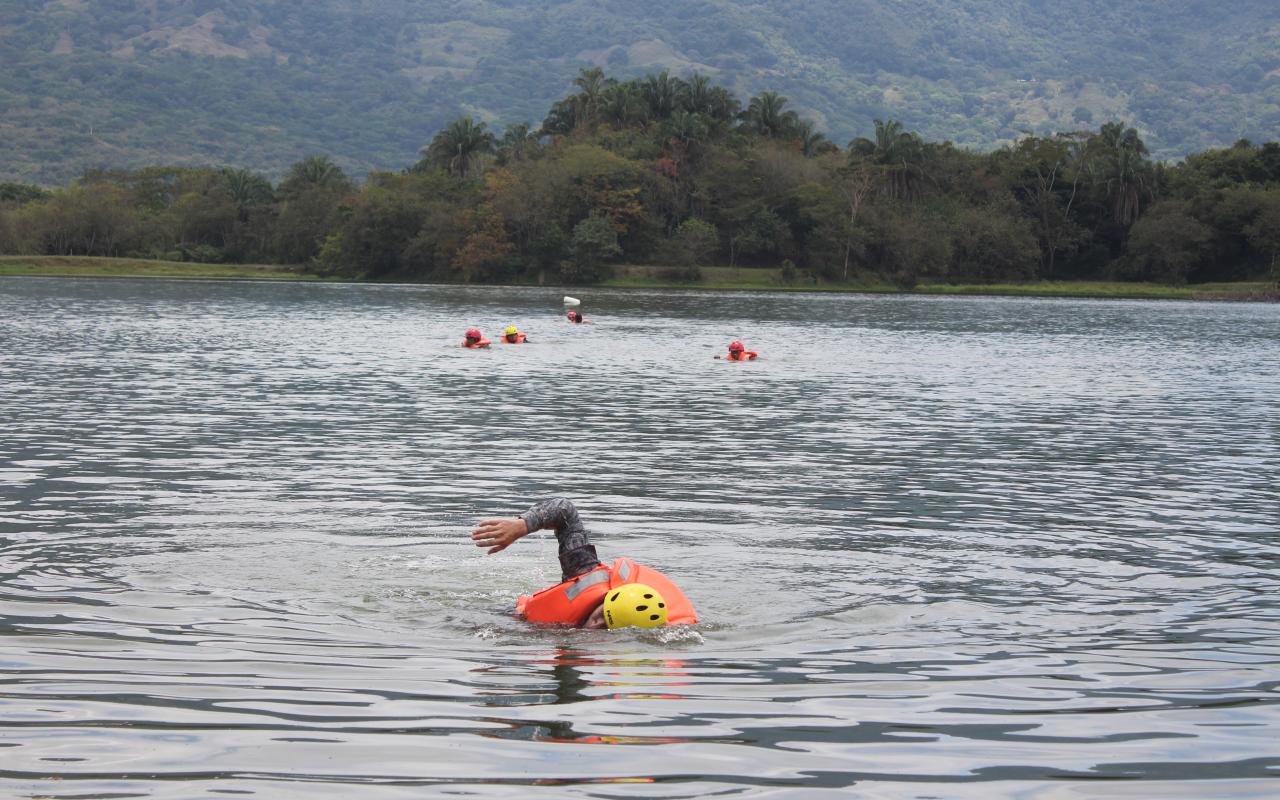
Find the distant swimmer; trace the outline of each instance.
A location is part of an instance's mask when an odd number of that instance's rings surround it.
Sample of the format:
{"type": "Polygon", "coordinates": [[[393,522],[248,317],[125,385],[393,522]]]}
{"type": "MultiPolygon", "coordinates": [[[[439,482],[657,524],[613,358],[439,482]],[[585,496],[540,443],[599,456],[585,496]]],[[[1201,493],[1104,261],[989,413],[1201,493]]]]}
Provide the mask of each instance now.
{"type": "Polygon", "coordinates": [[[523,333],[519,332],[516,326],[507,326],[504,331],[503,340],[505,343],[514,344],[526,343],[528,341],[527,336],[523,333]]]}
{"type": "Polygon", "coordinates": [[[587,321],[582,313],[575,310],[569,310],[566,315],[568,320],[576,324],[580,324],[587,321]]]}
{"type": "Polygon", "coordinates": [[[559,559],[562,569],[562,582],[532,595],[518,597],[516,612],[529,622],[568,625],[585,628],[653,627],[697,623],[697,616],[691,603],[674,583],[662,573],[626,558],[618,558],[609,566],[601,564],[573,503],[565,498],[553,498],[539,502],[517,517],[488,519],[479,522],[471,533],[472,540],[491,554],[499,552],[529,533],[544,529],[553,529],[559,544],[559,559]]]}
{"type": "Polygon", "coordinates": [[[757,352],[747,350],[742,342],[738,340],[735,340],[729,344],[726,359],[732,361],[752,361],[759,357],[757,352]]]}
{"type": "Polygon", "coordinates": [[[483,348],[487,347],[491,344],[490,340],[484,338],[480,330],[474,328],[466,331],[463,343],[463,347],[468,348],[483,348]]]}

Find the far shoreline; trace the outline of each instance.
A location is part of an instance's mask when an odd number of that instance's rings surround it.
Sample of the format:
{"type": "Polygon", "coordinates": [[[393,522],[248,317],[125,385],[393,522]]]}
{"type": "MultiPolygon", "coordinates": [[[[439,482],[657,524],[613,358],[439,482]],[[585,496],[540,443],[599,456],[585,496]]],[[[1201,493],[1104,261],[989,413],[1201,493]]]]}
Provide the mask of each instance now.
{"type": "MultiPolygon", "coordinates": [[[[1112,281],[1044,281],[991,284],[921,284],[907,289],[884,282],[817,283],[810,280],[783,283],[780,269],[749,267],[703,267],[700,281],[663,280],[662,275],[669,267],[620,267],[613,278],[587,286],[575,286],[569,290],[610,289],[794,292],[944,296],[1048,297],[1107,299],[1146,299],[1218,301],[1280,302],[1280,287],[1268,281],[1197,284],[1180,286],[1112,281]]],[[[119,278],[145,278],[346,283],[389,283],[322,277],[295,267],[276,265],[217,264],[78,256],[0,256],[0,277],[119,278]]],[[[535,286],[530,283],[506,284],[471,284],[477,286],[535,286]]],[[[395,281],[409,286],[419,282],[395,281]]],[[[439,285],[463,285],[435,282],[439,285]]]]}

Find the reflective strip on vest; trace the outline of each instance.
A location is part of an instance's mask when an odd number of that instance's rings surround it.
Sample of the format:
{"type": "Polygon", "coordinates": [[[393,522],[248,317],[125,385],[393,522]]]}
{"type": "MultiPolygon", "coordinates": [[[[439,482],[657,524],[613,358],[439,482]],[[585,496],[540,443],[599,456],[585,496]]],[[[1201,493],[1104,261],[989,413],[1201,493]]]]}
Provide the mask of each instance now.
{"type": "Polygon", "coordinates": [[[581,577],[570,586],[565,588],[564,592],[568,600],[572,602],[577,598],[579,594],[587,588],[602,583],[607,583],[610,578],[608,570],[596,570],[581,577]]]}
{"type": "Polygon", "coordinates": [[[630,578],[631,570],[631,562],[624,560],[620,560],[617,573],[622,581],[626,581],[630,578]]]}

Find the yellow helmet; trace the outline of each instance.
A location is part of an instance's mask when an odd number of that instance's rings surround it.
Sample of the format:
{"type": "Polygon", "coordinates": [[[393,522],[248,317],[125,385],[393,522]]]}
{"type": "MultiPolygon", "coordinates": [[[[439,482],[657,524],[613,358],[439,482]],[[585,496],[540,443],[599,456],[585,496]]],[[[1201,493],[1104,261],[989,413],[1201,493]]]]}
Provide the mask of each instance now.
{"type": "Polygon", "coordinates": [[[613,629],[630,626],[649,628],[665,625],[667,621],[667,611],[664,599],[654,588],[643,584],[634,583],[624,585],[611,591],[606,597],[603,606],[605,620],[608,628],[613,629]]]}
{"type": "Polygon", "coordinates": [[[504,335],[515,335],[519,333],[517,327],[512,325],[505,328],[504,335]]]}

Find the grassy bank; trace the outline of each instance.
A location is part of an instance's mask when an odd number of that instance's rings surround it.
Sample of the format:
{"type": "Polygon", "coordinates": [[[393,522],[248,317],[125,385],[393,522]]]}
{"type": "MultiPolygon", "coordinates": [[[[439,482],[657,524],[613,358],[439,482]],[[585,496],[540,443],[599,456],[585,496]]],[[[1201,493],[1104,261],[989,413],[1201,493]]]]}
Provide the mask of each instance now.
{"type": "Polygon", "coordinates": [[[964,285],[932,284],[918,287],[916,293],[942,295],[982,295],[1138,299],[1219,300],[1280,301],[1280,291],[1272,284],[1261,282],[1224,283],[1178,286],[1144,283],[1082,281],[1078,282],[1059,282],[1041,281],[1020,284],[964,285]]]}
{"type": "MultiPolygon", "coordinates": [[[[759,268],[702,267],[700,282],[679,281],[671,268],[643,266],[621,266],[614,269],[614,277],[600,285],[609,288],[849,292],[862,293],[906,293],[932,295],[967,295],[1199,300],[1239,300],[1280,302],[1280,289],[1270,282],[1250,282],[1168,286],[1159,284],[1091,281],[1069,282],[1042,281],[1026,283],[978,285],[922,284],[907,292],[884,282],[814,283],[810,281],[783,282],[779,269],[759,268]]],[[[316,276],[278,265],[227,265],[117,258],[40,256],[0,256],[0,276],[220,278],[229,279],[316,280],[316,276]]]]}
{"type": "Polygon", "coordinates": [[[277,265],[254,265],[210,264],[119,258],[45,256],[0,256],[0,276],[113,277],[216,278],[287,280],[315,280],[315,276],[303,274],[291,268],[277,265]]]}
{"type": "Polygon", "coordinates": [[[1041,281],[1011,284],[921,284],[910,290],[903,290],[893,284],[881,282],[815,283],[808,281],[784,282],[778,269],[758,268],[702,267],[702,281],[684,282],[666,276],[672,270],[658,267],[624,266],[616,269],[614,277],[604,283],[606,287],[738,290],[851,292],[866,293],[903,293],[933,295],[965,295],[1198,300],[1246,300],[1280,302],[1280,289],[1270,282],[1223,283],[1176,286],[1147,283],[1091,281],[1041,281]]]}

